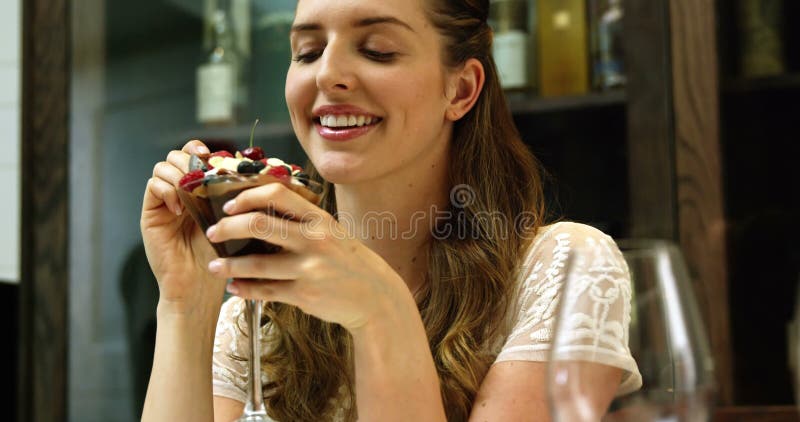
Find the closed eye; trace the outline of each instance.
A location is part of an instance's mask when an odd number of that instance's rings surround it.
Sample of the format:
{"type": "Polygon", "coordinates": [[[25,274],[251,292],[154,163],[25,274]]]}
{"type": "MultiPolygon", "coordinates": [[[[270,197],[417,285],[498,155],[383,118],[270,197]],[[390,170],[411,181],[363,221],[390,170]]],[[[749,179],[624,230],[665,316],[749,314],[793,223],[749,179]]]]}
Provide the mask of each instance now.
{"type": "Polygon", "coordinates": [[[301,63],[310,63],[314,61],[320,57],[322,53],[321,49],[309,52],[298,54],[293,57],[293,61],[301,63]]]}
{"type": "Polygon", "coordinates": [[[359,51],[366,57],[371,60],[379,62],[386,63],[393,61],[397,55],[397,53],[391,52],[382,52],[369,49],[363,48],[359,51]]]}

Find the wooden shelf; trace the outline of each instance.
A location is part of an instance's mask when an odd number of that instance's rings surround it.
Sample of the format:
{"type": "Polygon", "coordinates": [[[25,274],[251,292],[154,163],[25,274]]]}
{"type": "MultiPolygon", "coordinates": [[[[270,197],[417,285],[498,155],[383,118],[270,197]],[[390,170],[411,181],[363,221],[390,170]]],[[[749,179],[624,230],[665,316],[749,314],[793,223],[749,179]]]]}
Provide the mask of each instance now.
{"type": "Polygon", "coordinates": [[[800,408],[793,406],[754,406],[750,407],[743,406],[727,407],[716,408],[713,422],[795,422],[800,421],[800,408]]]}
{"type": "Polygon", "coordinates": [[[757,78],[741,78],[724,80],[722,88],[723,93],[738,94],[753,93],[758,92],[789,89],[800,90],[800,73],[791,73],[774,76],[757,78]]]}
{"type": "Polygon", "coordinates": [[[578,110],[601,107],[624,105],[628,99],[624,90],[615,91],[592,93],[576,96],[550,97],[532,97],[528,95],[512,93],[507,95],[512,113],[518,115],[563,111],[578,110]]]}

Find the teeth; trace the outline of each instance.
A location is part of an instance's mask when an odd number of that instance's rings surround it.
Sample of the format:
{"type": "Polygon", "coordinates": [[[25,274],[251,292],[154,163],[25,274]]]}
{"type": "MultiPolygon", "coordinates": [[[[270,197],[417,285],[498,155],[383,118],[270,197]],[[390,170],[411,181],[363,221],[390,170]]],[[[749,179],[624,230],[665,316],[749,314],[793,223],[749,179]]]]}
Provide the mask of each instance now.
{"type": "Polygon", "coordinates": [[[374,118],[370,116],[360,115],[325,115],[320,117],[320,123],[322,126],[334,128],[341,127],[359,127],[370,124],[379,120],[377,117],[374,118]]]}

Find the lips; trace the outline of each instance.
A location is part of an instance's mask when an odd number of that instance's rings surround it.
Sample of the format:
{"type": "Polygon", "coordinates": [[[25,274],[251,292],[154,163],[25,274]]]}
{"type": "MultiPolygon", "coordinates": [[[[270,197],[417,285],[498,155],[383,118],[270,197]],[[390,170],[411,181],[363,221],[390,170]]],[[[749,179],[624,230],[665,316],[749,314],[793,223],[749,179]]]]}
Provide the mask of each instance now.
{"type": "Polygon", "coordinates": [[[368,112],[358,107],[350,105],[329,105],[316,108],[313,113],[315,125],[319,134],[324,138],[336,141],[346,141],[360,136],[368,132],[378,124],[382,122],[383,118],[368,112]]]}

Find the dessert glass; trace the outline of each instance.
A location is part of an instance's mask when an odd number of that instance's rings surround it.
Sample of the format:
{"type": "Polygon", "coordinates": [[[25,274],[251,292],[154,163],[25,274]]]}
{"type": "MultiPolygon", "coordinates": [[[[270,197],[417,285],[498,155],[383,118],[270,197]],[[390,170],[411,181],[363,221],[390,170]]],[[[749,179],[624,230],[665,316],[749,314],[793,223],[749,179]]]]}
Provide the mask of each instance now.
{"type": "MultiPolygon", "coordinates": [[[[190,192],[182,188],[177,189],[178,195],[190,214],[204,232],[227,214],[222,209],[224,204],[235,197],[244,190],[272,183],[282,183],[314,204],[318,204],[322,188],[320,184],[306,179],[293,176],[277,177],[265,174],[248,174],[230,173],[221,175],[206,176],[206,182],[195,183],[196,187],[190,192]]],[[[238,420],[253,422],[272,421],[267,415],[264,405],[260,363],[261,328],[262,311],[264,303],[260,300],[245,299],[245,316],[248,325],[250,357],[248,390],[244,413],[238,420]]],[[[280,252],[281,247],[259,239],[234,239],[219,243],[210,243],[220,258],[255,254],[268,254],[280,252]]],[[[273,210],[268,209],[263,212],[280,216],[273,210]]]]}

